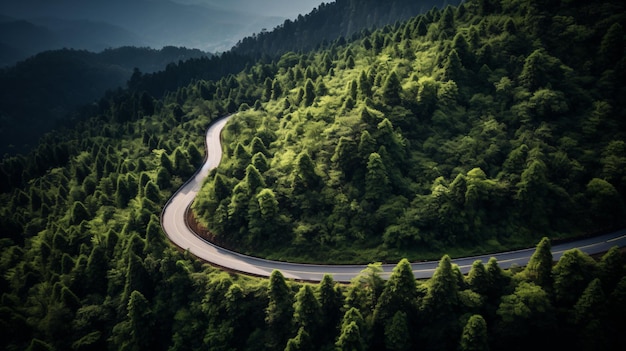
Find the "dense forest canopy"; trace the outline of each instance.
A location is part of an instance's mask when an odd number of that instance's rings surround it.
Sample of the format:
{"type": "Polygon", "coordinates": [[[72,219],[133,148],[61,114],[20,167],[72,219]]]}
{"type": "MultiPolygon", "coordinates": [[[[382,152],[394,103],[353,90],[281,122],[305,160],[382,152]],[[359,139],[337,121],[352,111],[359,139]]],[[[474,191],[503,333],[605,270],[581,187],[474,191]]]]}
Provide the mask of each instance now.
{"type": "MultiPolygon", "coordinates": [[[[624,102],[621,81],[624,77],[623,34],[620,23],[623,13],[607,3],[602,7],[588,5],[573,13],[570,7],[510,2],[491,7],[474,2],[430,12],[392,26],[387,26],[345,44],[339,41],[329,48],[307,54],[288,53],[262,68],[274,74],[263,79],[257,106],[243,106],[225,130],[226,159],[205,186],[193,207],[199,223],[207,229],[210,238],[234,249],[257,255],[303,261],[366,262],[372,258],[395,261],[401,258],[424,259],[423,254],[493,250],[531,245],[542,237],[564,238],[598,232],[624,224],[626,191],[624,102]]],[[[251,82],[238,80],[245,88],[251,82]]]]}
{"type": "Polygon", "coordinates": [[[165,75],[135,75],[126,89],[107,93],[78,119],[76,125],[47,134],[32,152],[3,158],[0,164],[0,348],[10,350],[432,350],[625,349],[621,331],[626,328],[626,260],[618,247],[594,258],[572,248],[555,261],[550,251],[552,241],[623,226],[626,177],[626,130],[624,114],[624,4],[620,1],[580,1],[476,0],[437,9],[345,39],[337,39],[321,50],[287,53],[251,63],[238,53],[173,65],[165,75]],[[241,251],[300,260],[372,262],[351,284],[339,284],[329,275],[320,282],[289,282],[278,270],[265,280],[213,268],[167,242],[158,220],[163,205],[204,160],[203,135],[212,120],[236,112],[223,134],[225,150],[222,164],[207,180],[192,210],[213,240],[241,251]],[[524,245],[537,247],[527,266],[502,270],[495,259],[475,263],[465,276],[450,258],[471,252],[501,250],[524,245]],[[408,261],[436,257],[440,266],[431,279],[415,280],[408,261]],[[380,260],[398,262],[389,280],[380,277],[380,260]],[[214,77],[187,79],[204,70],[214,77]],[[181,71],[180,85],[168,80],[181,71]],[[200,63],[216,62],[215,68],[200,63]]]}

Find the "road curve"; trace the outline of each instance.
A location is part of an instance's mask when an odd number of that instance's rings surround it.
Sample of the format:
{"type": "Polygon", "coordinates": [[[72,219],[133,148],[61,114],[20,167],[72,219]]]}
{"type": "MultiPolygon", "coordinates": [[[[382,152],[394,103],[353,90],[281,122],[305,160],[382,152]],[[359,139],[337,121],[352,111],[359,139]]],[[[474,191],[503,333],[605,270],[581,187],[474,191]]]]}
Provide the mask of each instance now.
{"type": "MultiPolygon", "coordinates": [[[[232,116],[227,116],[213,122],[207,131],[206,138],[206,156],[204,165],[167,201],[161,215],[161,225],[168,238],[177,246],[200,259],[217,266],[233,271],[256,276],[267,277],[275,270],[279,270],[286,278],[305,281],[319,282],[326,273],[331,275],[336,282],[348,282],[362,271],[368,265],[324,265],[302,264],[268,260],[240,254],[217,246],[201,238],[188,227],[186,220],[186,214],[210,170],[218,166],[222,157],[221,130],[232,116]]],[[[626,229],[613,233],[563,244],[552,245],[553,258],[557,261],[565,250],[577,248],[588,254],[604,253],[613,246],[623,247],[626,243],[626,229]]],[[[505,269],[514,266],[524,266],[534,252],[534,248],[469,257],[453,259],[453,263],[458,265],[463,274],[468,273],[474,261],[479,260],[486,264],[491,257],[496,257],[499,266],[505,269]]],[[[413,273],[417,279],[431,278],[438,264],[438,260],[412,263],[413,273]]],[[[396,264],[383,264],[381,277],[388,278],[396,264]]]]}

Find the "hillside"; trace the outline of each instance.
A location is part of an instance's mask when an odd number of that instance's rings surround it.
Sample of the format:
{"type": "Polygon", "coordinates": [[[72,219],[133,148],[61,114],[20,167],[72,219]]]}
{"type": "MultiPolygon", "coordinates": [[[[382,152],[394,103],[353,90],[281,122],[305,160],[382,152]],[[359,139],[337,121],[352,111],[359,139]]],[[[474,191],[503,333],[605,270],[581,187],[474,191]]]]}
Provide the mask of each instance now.
{"type": "Polygon", "coordinates": [[[623,226],[626,172],[624,100],[624,4],[619,1],[556,2],[471,0],[457,6],[447,6],[331,43],[320,50],[293,52],[257,60],[234,53],[170,64],[161,74],[135,74],[126,88],[107,92],[90,107],[76,111],[76,123],[48,133],[31,151],[1,158],[0,167],[0,350],[415,350],[624,350],[622,332],[626,327],[626,255],[616,247],[594,258],[572,248],[555,261],[550,250],[553,241],[623,226]],[[166,240],[159,219],[163,205],[204,160],[203,136],[212,120],[235,113],[222,135],[225,151],[222,165],[208,179],[193,209],[213,240],[255,255],[288,259],[371,263],[350,284],[339,284],[329,275],[320,282],[289,281],[276,270],[269,279],[245,276],[207,265],[166,240]],[[500,250],[521,246],[537,246],[528,266],[503,270],[495,259],[475,262],[466,276],[450,259],[470,252],[500,250]],[[431,279],[415,280],[408,260],[435,258],[440,264],[431,279]],[[394,273],[384,280],[377,261],[396,261],[394,273]]]}
{"type": "Polygon", "coordinates": [[[271,31],[267,31],[243,38],[231,50],[239,54],[256,55],[263,54],[273,56],[279,56],[289,51],[298,52],[305,52],[328,45],[336,40],[344,40],[372,29],[406,20],[416,15],[447,5],[457,5],[461,1],[419,0],[399,0],[388,2],[373,0],[338,0],[328,3],[322,3],[311,12],[305,15],[301,15],[294,21],[288,19],[271,31]]]}
{"type": "Polygon", "coordinates": [[[164,70],[168,65],[196,58],[211,56],[199,50],[173,47],[165,47],[159,50],[146,48],[130,47],[112,48],[97,53],[81,50],[71,50],[67,49],[43,52],[13,66],[0,70],[0,84],[5,87],[0,94],[0,154],[26,152],[38,143],[38,139],[45,133],[66,123],[72,124],[71,119],[77,116],[76,109],[83,105],[94,103],[104,95],[106,91],[124,87],[133,74],[135,67],[141,72],[148,73],[164,70]]]}
{"type": "Polygon", "coordinates": [[[287,53],[268,67],[273,74],[255,79],[265,81],[252,90],[249,81],[229,82],[230,91],[218,89],[213,99],[233,98],[235,105],[252,104],[250,92],[259,98],[252,109],[242,105],[242,112],[225,128],[226,160],[208,182],[193,207],[199,223],[208,230],[207,237],[235,250],[276,259],[319,262],[362,263],[372,258],[394,261],[404,257],[414,260],[434,258],[448,252],[460,255],[528,246],[545,236],[560,240],[624,226],[626,193],[624,101],[621,81],[624,77],[623,30],[619,23],[624,17],[622,6],[607,3],[599,8],[544,7],[526,4],[494,9],[472,3],[424,14],[397,25],[383,27],[369,35],[308,54],[287,53]]]}

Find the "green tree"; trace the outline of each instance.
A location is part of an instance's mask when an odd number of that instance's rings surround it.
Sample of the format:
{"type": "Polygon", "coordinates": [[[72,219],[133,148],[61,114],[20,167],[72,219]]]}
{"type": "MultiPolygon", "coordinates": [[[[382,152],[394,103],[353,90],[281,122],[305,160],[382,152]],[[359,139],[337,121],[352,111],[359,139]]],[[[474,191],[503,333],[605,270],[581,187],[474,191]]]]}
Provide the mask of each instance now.
{"type": "Polygon", "coordinates": [[[489,289],[489,276],[486,270],[484,265],[481,260],[475,260],[472,265],[471,269],[468,273],[466,281],[470,289],[475,292],[482,295],[486,295],[489,289]]]}
{"type": "Polygon", "coordinates": [[[443,71],[443,75],[442,80],[447,81],[451,80],[457,82],[459,85],[464,83],[465,74],[464,76],[465,70],[462,61],[458,54],[456,50],[452,49],[448,55],[444,64],[443,71]]]}
{"type": "Polygon", "coordinates": [[[526,59],[519,77],[520,84],[532,92],[545,87],[550,83],[557,85],[559,83],[565,78],[565,69],[562,63],[558,58],[551,56],[543,49],[537,49],[530,54],[526,59]]]}
{"type": "Polygon", "coordinates": [[[266,341],[269,348],[275,350],[283,347],[286,343],[290,335],[293,335],[292,320],[294,312],[293,303],[293,299],[289,288],[281,272],[275,269],[270,275],[267,292],[269,301],[266,310],[266,315],[265,320],[268,332],[266,341]]]}
{"type": "Polygon", "coordinates": [[[334,340],[337,335],[342,312],[343,298],[343,294],[339,285],[339,284],[334,281],[331,275],[325,274],[318,285],[320,310],[320,336],[322,340],[322,345],[326,344],[334,340]]]}
{"type": "Polygon", "coordinates": [[[340,334],[335,344],[338,350],[344,351],[356,351],[365,350],[366,348],[364,337],[365,322],[360,312],[356,308],[352,307],[345,312],[342,322],[340,334]]]}
{"type": "Polygon", "coordinates": [[[126,208],[131,198],[133,197],[131,191],[127,178],[125,175],[118,176],[116,189],[115,195],[116,203],[119,208],[126,208]]]}
{"type": "Polygon", "coordinates": [[[350,179],[355,170],[358,165],[357,152],[357,145],[353,139],[345,136],[341,136],[335,148],[334,154],[332,155],[331,160],[338,168],[345,175],[346,179],[350,179]]]}
{"type": "Polygon", "coordinates": [[[156,183],[151,180],[145,185],[144,190],[145,198],[155,203],[160,203],[161,199],[161,193],[159,188],[156,183]]]}
{"type": "Polygon", "coordinates": [[[550,239],[544,236],[539,243],[524,270],[524,277],[549,292],[552,290],[552,278],[553,256],[552,256],[550,239]]]}
{"type": "Polygon", "coordinates": [[[600,48],[598,52],[599,56],[599,61],[604,68],[611,68],[615,64],[623,57],[624,37],[624,31],[622,25],[619,23],[614,23],[609,28],[603,37],[600,44],[600,48]]]}
{"type": "Polygon", "coordinates": [[[157,170],[156,184],[158,185],[159,189],[164,190],[169,189],[171,186],[171,176],[169,171],[164,167],[159,167],[158,172],[157,170]]]}
{"type": "Polygon", "coordinates": [[[377,201],[381,201],[389,195],[390,187],[390,182],[385,165],[381,157],[378,153],[371,153],[368,160],[365,184],[365,198],[377,201]]]}
{"type": "Polygon", "coordinates": [[[613,246],[603,255],[599,263],[599,276],[605,292],[610,292],[616,287],[622,277],[626,275],[626,268],[623,264],[624,260],[623,254],[617,246],[613,246]]]}
{"type": "Polygon", "coordinates": [[[317,173],[315,169],[315,165],[309,155],[306,151],[299,154],[296,160],[296,166],[294,170],[292,184],[292,188],[297,192],[302,192],[306,190],[316,190],[321,184],[322,179],[317,173]]]}
{"type": "Polygon", "coordinates": [[[305,283],[296,294],[293,308],[294,312],[293,316],[295,325],[305,330],[311,337],[314,341],[314,345],[319,346],[320,335],[319,335],[321,324],[321,308],[319,302],[316,297],[311,286],[305,283]]]}
{"type": "Polygon", "coordinates": [[[85,270],[85,277],[86,281],[84,283],[85,287],[91,292],[105,296],[107,285],[107,273],[109,264],[104,247],[101,245],[94,245],[89,256],[85,270]]]}
{"type": "Polygon", "coordinates": [[[274,79],[272,83],[272,93],[271,98],[272,100],[276,100],[280,99],[283,95],[283,89],[282,85],[278,79],[274,79]]]}
{"type": "Polygon", "coordinates": [[[383,324],[390,319],[393,318],[395,313],[399,311],[404,311],[410,315],[416,311],[417,295],[417,288],[415,279],[410,262],[406,259],[402,259],[394,268],[389,279],[386,283],[378,301],[374,315],[376,320],[383,324]]]}
{"type": "Polygon", "coordinates": [[[597,265],[593,259],[578,249],[576,248],[565,251],[553,268],[554,282],[554,290],[557,303],[559,307],[569,308],[573,306],[588,285],[597,273],[597,265]]]}
{"type": "Polygon", "coordinates": [[[385,325],[385,346],[387,350],[399,351],[410,350],[411,348],[410,330],[408,324],[407,312],[400,310],[394,314],[389,323],[385,325]]]}
{"type": "Polygon", "coordinates": [[[428,321],[422,321],[423,326],[420,332],[421,337],[427,344],[431,345],[438,350],[446,350],[458,345],[458,340],[450,340],[450,335],[460,335],[461,329],[456,320],[458,317],[456,315],[459,304],[459,284],[456,271],[448,255],[444,255],[440,261],[438,266],[429,282],[427,291],[422,301],[422,310],[428,317],[428,321]]]}
{"type": "Polygon", "coordinates": [[[589,203],[589,210],[590,216],[593,221],[594,225],[605,225],[609,226],[617,224],[623,223],[623,219],[626,214],[626,208],[623,203],[622,198],[615,188],[608,182],[602,179],[594,178],[589,181],[586,188],[585,195],[589,203]]]}
{"type": "Polygon", "coordinates": [[[246,173],[244,183],[249,191],[251,196],[257,194],[259,190],[265,186],[265,181],[263,177],[259,171],[254,165],[250,164],[246,167],[246,173]]]}
{"type": "Polygon", "coordinates": [[[394,70],[388,76],[384,84],[382,96],[384,104],[390,107],[396,106],[401,104],[401,99],[402,87],[401,82],[398,75],[394,70]]]}
{"type": "Polygon", "coordinates": [[[442,314],[449,313],[453,310],[458,303],[458,293],[459,289],[457,280],[453,268],[451,259],[448,255],[444,255],[440,260],[438,265],[431,279],[429,288],[423,302],[426,308],[428,308],[432,311],[437,311],[442,314]]]}
{"type": "Polygon", "coordinates": [[[295,337],[291,338],[287,341],[286,347],[283,349],[286,351],[313,351],[317,349],[313,347],[313,339],[309,334],[304,327],[300,327],[295,337]]]}
{"type": "Polygon", "coordinates": [[[89,220],[91,216],[89,212],[83,203],[79,201],[75,201],[73,205],[71,211],[71,216],[70,223],[76,225],[81,223],[82,221],[89,220]]]}
{"type": "Polygon", "coordinates": [[[555,324],[554,317],[554,309],[547,293],[540,287],[532,283],[526,282],[522,282],[517,285],[513,294],[503,296],[497,311],[499,318],[496,328],[496,332],[499,336],[498,340],[501,344],[496,344],[494,348],[505,347],[509,349],[524,350],[540,347],[545,347],[545,341],[554,331],[555,324]]]}
{"type": "Polygon", "coordinates": [[[131,339],[131,349],[144,350],[150,346],[152,340],[154,340],[152,333],[154,321],[149,303],[141,292],[134,290],[131,294],[128,302],[127,315],[130,321],[130,325],[131,329],[130,333],[131,339]]]}
{"type": "Polygon", "coordinates": [[[372,87],[370,79],[368,75],[364,69],[360,74],[359,76],[358,85],[359,92],[361,96],[363,99],[372,97],[372,87]]]}
{"type": "Polygon", "coordinates": [[[278,205],[278,201],[272,189],[264,188],[257,194],[256,198],[258,202],[262,218],[266,221],[270,221],[274,219],[278,213],[279,209],[278,205]]]}
{"type": "Polygon", "coordinates": [[[315,92],[315,88],[313,83],[311,79],[307,79],[304,89],[304,97],[303,95],[304,101],[304,105],[307,106],[311,106],[313,103],[316,97],[315,92]]]}
{"type": "Polygon", "coordinates": [[[272,96],[272,88],[273,82],[268,76],[266,79],[265,77],[264,85],[263,83],[264,88],[262,97],[263,101],[269,101],[272,96]]]}
{"type": "Polygon", "coordinates": [[[168,156],[166,152],[161,152],[159,158],[161,167],[164,168],[170,175],[174,170],[174,165],[171,160],[168,156]]]}
{"type": "Polygon", "coordinates": [[[485,319],[480,315],[472,315],[464,326],[459,347],[459,350],[464,351],[489,351],[489,346],[488,331],[485,319]]]}
{"type": "Polygon", "coordinates": [[[191,164],[187,155],[179,146],[174,150],[173,157],[173,164],[175,172],[176,173],[182,176],[190,176],[194,172],[194,168],[191,164]]]}

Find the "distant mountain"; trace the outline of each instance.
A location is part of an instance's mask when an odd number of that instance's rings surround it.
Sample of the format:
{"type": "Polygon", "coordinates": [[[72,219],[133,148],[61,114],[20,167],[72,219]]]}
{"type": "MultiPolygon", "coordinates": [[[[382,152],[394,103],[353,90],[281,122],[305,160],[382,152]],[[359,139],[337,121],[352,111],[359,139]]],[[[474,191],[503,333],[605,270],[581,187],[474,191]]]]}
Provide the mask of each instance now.
{"type": "Polygon", "coordinates": [[[163,70],[169,64],[210,55],[199,50],[174,47],[168,47],[158,50],[147,48],[124,47],[115,49],[108,49],[98,53],[81,50],[71,50],[67,49],[43,52],[18,63],[12,67],[0,70],[0,85],[6,88],[0,91],[0,154],[26,151],[29,144],[36,144],[37,138],[54,127],[69,116],[74,109],[81,105],[97,101],[108,90],[123,87],[130,78],[135,68],[147,73],[163,70]]]}
{"type": "Polygon", "coordinates": [[[122,0],[100,1],[58,0],[53,2],[38,0],[25,0],[17,2],[0,2],[0,14],[4,14],[2,33],[11,32],[10,39],[0,34],[0,43],[7,47],[13,47],[15,52],[31,52],[37,48],[50,49],[59,49],[63,47],[96,51],[111,47],[128,45],[158,48],[171,45],[199,49],[209,52],[218,52],[230,49],[239,39],[266,28],[275,26],[283,21],[284,17],[250,11],[245,8],[222,8],[215,5],[205,5],[183,4],[168,0],[122,0]],[[30,34],[37,30],[47,38],[41,43],[30,34]],[[7,22],[7,16],[13,19],[7,22]]]}
{"type": "Polygon", "coordinates": [[[43,51],[65,48],[70,48],[94,51],[101,51],[107,48],[126,46],[146,46],[146,42],[133,33],[120,27],[105,23],[81,20],[63,20],[55,18],[41,18],[30,21],[5,17],[0,19],[0,67],[9,66],[43,51]]]}

